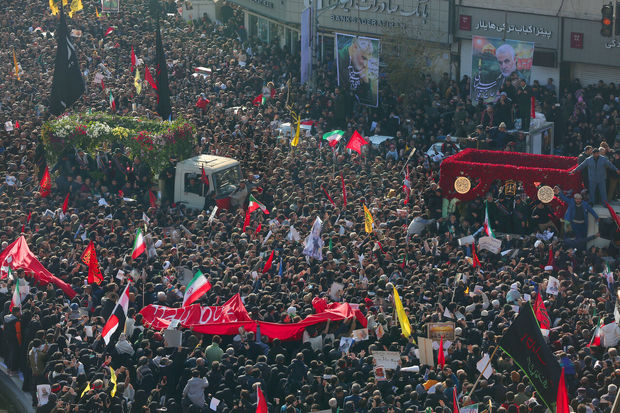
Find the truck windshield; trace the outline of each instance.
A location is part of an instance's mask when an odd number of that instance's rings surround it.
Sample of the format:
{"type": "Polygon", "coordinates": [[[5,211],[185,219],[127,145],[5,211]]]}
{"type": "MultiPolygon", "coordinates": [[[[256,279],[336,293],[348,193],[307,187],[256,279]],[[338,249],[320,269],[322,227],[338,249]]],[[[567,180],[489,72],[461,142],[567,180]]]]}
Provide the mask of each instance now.
{"type": "Polygon", "coordinates": [[[214,174],[216,187],[216,193],[219,197],[219,195],[227,195],[231,193],[236,190],[240,181],[240,176],[238,164],[234,166],[229,168],[221,171],[219,171],[214,174]]]}

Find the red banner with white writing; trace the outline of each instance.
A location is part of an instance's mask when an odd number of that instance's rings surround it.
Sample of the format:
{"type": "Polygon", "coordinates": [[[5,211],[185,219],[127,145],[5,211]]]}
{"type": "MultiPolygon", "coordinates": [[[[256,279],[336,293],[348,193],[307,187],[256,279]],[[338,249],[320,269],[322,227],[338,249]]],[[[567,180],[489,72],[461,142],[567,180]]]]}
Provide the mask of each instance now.
{"type": "Polygon", "coordinates": [[[238,293],[221,306],[207,306],[193,305],[181,308],[174,308],[156,305],[148,305],[139,312],[143,317],[144,326],[158,330],[168,328],[175,319],[180,327],[189,328],[196,332],[207,334],[237,335],[241,326],[247,331],[256,332],[256,326],[260,325],[261,333],[273,339],[277,338],[281,340],[296,340],[300,339],[305,328],[328,320],[337,321],[348,319],[356,319],[362,328],[367,326],[367,320],[359,309],[355,309],[346,303],[332,303],[319,313],[310,315],[298,323],[278,323],[258,322],[251,319],[238,293]]]}

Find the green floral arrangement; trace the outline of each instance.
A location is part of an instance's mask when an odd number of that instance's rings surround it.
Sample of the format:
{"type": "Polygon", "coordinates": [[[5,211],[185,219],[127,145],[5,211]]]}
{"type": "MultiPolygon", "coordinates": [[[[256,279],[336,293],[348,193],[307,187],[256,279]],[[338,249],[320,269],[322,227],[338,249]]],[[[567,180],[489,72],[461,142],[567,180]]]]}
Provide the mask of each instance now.
{"type": "Polygon", "coordinates": [[[55,163],[63,153],[73,154],[76,149],[81,149],[93,156],[100,150],[110,152],[115,148],[124,147],[131,158],[138,156],[156,175],[165,167],[172,156],[184,160],[192,155],[195,142],[195,127],[182,118],[171,121],[152,120],[143,118],[126,116],[117,116],[101,112],[94,112],[64,116],[45,123],[42,128],[42,139],[48,159],[51,163],[55,163]]]}

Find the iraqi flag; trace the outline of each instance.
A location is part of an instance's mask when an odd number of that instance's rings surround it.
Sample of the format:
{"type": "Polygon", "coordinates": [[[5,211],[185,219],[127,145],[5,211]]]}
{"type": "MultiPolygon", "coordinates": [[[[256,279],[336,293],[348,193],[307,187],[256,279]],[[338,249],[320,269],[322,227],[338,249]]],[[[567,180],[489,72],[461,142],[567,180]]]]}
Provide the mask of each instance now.
{"type": "Polygon", "coordinates": [[[254,198],[253,195],[249,195],[248,213],[252,213],[254,211],[260,208],[262,212],[266,214],[269,214],[269,212],[264,204],[261,203],[254,198]]]}
{"type": "Polygon", "coordinates": [[[134,259],[138,258],[141,254],[145,252],[146,248],[145,240],[143,235],[141,229],[138,229],[137,231],[135,240],[133,245],[132,256],[131,254],[132,259],[134,259]]]}
{"type": "Polygon", "coordinates": [[[211,289],[211,285],[207,279],[201,271],[198,271],[190,282],[187,286],[184,297],[182,306],[184,307],[190,305],[211,289]]]}
{"type": "Polygon", "coordinates": [[[344,135],[344,131],[340,130],[334,130],[323,135],[322,139],[327,141],[330,147],[335,147],[344,135]]]}
{"type": "Polygon", "coordinates": [[[112,337],[117,330],[124,327],[127,316],[129,301],[129,284],[127,284],[114,309],[111,315],[104,326],[101,334],[106,345],[108,345],[112,337]]]}

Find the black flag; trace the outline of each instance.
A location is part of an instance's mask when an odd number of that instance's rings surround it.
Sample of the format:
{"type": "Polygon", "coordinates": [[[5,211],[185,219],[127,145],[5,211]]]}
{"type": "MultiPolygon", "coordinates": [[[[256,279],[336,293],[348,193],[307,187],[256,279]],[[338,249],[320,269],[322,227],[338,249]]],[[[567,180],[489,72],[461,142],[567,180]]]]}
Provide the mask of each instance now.
{"type": "Polygon", "coordinates": [[[60,19],[56,33],[57,45],[57,49],[50,102],[50,112],[55,115],[58,116],[67,110],[85,91],[85,86],[75,49],[68,34],[68,32],[61,1],[60,19]]]}
{"type": "Polygon", "coordinates": [[[544,402],[548,407],[556,401],[557,393],[561,372],[561,367],[545,341],[530,304],[526,303],[521,308],[518,315],[500,341],[500,348],[511,357],[518,366],[527,376],[544,402]]]}
{"type": "Polygon", "coordinates": [[[163,47],[159,25],[158,24],[156,35],[156,80],[158,97],[157,112],[164,120],[168,120],[171,116],[172,111],[171,107],[169,83],[167,65],[163,47]]]}

